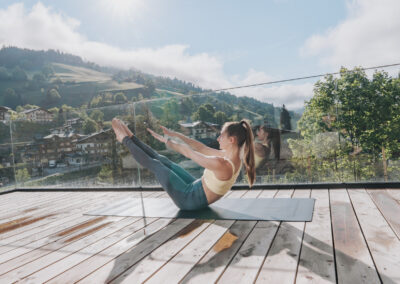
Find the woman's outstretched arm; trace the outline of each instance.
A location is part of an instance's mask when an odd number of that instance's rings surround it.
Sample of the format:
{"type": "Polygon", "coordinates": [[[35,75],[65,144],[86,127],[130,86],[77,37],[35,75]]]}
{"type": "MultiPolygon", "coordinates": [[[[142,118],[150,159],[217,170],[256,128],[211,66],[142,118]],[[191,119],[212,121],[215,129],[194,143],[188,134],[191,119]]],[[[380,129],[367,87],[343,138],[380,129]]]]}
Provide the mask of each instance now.
{"type": "Polygon", "coordinates": [[[229,162],[226,161],[223,157],[217,156],[212,156],[206,155],[195,150],[190,147],[186,144],[179,143],[160,135],[150,129],[146,129],[151,133],[153,137],[162,142],[166,144],[166,146],[175,151],[192,160],[201,166],[201,167],[206,168],[214,172],[219,179],[227,179],[231,178],[232,172],[232,168],[229,162]]]}
{"type": "Polygon", "coordinates": [[[172,131],[168,129],[163,126],[160,127],[163,129],[164,134],[165,134],[172,137],[176,137],[180,139],[185,143],[191,147],[192,149],[205,155],[212,156],[223,156],[220,150],[219,150],[209,147],[202,143],[194,139],[192,139],[188,137],[181,133],[174,131],[172,131]]]}

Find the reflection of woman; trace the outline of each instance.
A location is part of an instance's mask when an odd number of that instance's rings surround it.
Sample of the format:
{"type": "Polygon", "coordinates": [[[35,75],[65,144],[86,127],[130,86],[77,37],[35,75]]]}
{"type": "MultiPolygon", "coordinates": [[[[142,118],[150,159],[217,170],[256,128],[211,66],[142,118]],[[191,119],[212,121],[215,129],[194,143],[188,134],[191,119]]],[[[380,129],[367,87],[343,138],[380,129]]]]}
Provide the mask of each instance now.
{"type": "Polygon", "coordinates": [[[265,126],[259,126],[256,133],[257,134],[257,138],[255,142],[255,167],[257,168],[265,164],[265,163],[268,158],[271,151],[271,142],[268,138],[268,133],[266,130],[265,126]]]}
{"type": "Polygon", "coordinates": [[[241,151],[244,146],[244,162],[249,181],[251,187],[255,179],[254,154],[254,149],[253,134],[250,125],[245,121],[225,123],[223,127],[220,135],[217,139],[220,145],[220,150],[211,148],[197,141],[187,137],[180,133],[172,131],[162,126],[164,134],[168,136],[180,138],[185,144],[178,143],[156,133],[152,129],[147,129],[154,138],[164,143],[170,148],[180,153],[205,168],[202,178],[196,180],[185,170],[177,164],[172,162],[164,156],[160,155],[150,147],[142,142],[118,119],[113,119],[112,124],[117,140],[127,146],[134,157],[141,165],[153,172],[163,188],[167,192],[174,202],[180,209],[189,210],[195,210],[205,207],[221,198],[232,186],[235,182],[241,167],[241,151]]]}

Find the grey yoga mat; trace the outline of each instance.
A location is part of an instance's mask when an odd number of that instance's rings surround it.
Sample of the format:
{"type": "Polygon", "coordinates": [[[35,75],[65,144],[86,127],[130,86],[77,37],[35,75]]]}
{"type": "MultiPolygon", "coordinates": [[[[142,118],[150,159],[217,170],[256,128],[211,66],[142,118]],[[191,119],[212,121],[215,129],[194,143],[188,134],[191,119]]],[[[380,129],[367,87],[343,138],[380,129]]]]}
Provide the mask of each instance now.
{"type": "Polygon", "coordinates": [[[126,216],[139,217],[143,217],[143,211],[146,217],[177,218],[212,219],[252,220],[296,221],[312,221],[315,199],[311,198],[244,198],[242,199],[228,198],[221,199],[214,203],[203,209],[190,211],[181,210],[168,198],[143,198],[144,210],[140,198],[129,198],[124,200],[115,202],[105,207],[101,208],[85,213],[87,215],[126,216]]]}

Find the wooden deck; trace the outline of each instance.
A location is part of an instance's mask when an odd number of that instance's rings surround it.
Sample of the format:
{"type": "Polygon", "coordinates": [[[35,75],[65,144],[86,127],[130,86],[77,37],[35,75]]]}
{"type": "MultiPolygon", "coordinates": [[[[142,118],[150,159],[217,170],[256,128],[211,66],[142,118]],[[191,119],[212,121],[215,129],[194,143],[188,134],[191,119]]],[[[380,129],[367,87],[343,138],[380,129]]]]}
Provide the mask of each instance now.
{"type": "MultiPolygon", "coordinates": [[[[313,190],[252,190],[232,191],[224,198],[271,198],[312,197],[316,199],[313,222],[291,222],[177,219],[87,216],[83,213],[126,197],[139,196],[139,192],[16,192],[0,196],[0,283],[24,282],[33,283],[106,283],[178,283],[352,283],[400,283],[400,189],[367,190],[363,189],[317,189],[313,190]]],[[[168,198],[164,192],[143,192],[144,197],[168,198]]]]}

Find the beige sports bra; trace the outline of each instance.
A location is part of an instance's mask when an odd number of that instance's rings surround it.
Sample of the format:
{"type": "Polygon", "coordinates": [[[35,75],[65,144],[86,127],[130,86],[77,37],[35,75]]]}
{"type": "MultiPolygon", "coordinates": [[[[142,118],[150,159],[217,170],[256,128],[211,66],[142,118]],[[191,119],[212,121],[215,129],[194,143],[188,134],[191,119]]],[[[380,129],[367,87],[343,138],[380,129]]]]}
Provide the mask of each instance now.
{"type": "MultiPolygon", "coordinates": [[[[232,177],[228,180],[219,180],[215,175],[213,171],[206,169],[204,171],[203,175],[206,186],[213,192],[219,195],[223,195],[232,187],[236,180],[240,172],[240,170],[238,170],[235,174],[235,167],[232,161],[228,159],[224,158],[231,163],[233,171],[233,173],[232,177]]],[[[241,163],[240,166],[241,168],[241,163]]]]}

